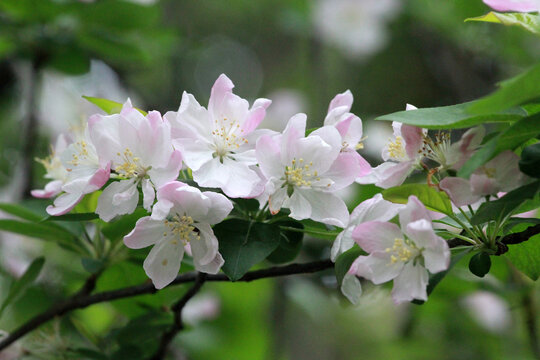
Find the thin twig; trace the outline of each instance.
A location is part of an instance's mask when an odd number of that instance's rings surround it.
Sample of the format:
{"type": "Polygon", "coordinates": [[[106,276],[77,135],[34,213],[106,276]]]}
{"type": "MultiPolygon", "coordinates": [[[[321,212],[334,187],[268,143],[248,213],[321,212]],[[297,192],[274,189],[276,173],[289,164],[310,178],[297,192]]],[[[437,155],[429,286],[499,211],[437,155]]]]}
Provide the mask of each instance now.
{"type": "Polygon", "coordinates": [[[172,309],[174,313],[174,322],[170,329],[163,334],[158,349],[151,359],[152,360],[160,360],[164,358],[171,342],[178,333],[184,329],[184,324],[182,318],[182,311],[188,301],[200,291],[206,279],[206,274],[202,273],[198,273],[197,277],[193,285],[178,302],[173,305],[172,309]]]}
{"type": "MultiPolygon", "coordinates": [[[[103,302],[146,294],[152,294],[158,291],[151,282],[146,282],[139,285],[114,290],[102,292],[86,296],[73,296],[68,299],[53,306],[42,313],[37,315],[21,326],[9,334],[7,337],[0,341],[0,350],[2,350],[26,334],[52,319],[65,314],[76,309],[85,308],[91,305],[103,302]]],[[[284,266],[278,266],[246,273],[238,282],[247,282],[260,279],[306,273],[312,273],[332,268],[334,264],[329,260],[324,260],[301,264],[292,264],[284,266]]],[[[176,278],[169,286],[192,282],[196,280],[197,274],[193,272],[179,275],[176,278]]],[[[207,275],[206,281],[231,281],[225,274],[207,275]]]]}

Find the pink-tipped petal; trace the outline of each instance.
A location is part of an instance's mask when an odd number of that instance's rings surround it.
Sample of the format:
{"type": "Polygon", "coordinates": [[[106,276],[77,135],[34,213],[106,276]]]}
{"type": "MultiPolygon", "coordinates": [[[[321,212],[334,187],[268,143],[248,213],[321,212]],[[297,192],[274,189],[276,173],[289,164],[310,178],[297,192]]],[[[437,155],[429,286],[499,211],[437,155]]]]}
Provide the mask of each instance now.
{"type": "Polygon", "coordinates": [[[385,252],[387,248],[392,248],[396,239],[403,238],[403,236],[398,226],[395,224],[387,222],[375,221],[370,221],[361,224],[354,228],[352,235],[353,238],[359,246],[369,253],[378,252],[385,252]]]}
{"type": "Polygon", "coordinates": [[[137,249],[147,247],[154,244],[160,240],[168,229],[163,221],[158,221],[154,220],[149,217],[143,217],[137,221],[134,229],[127,235],[123,239],[124,243],[128,248],[137,249]]]}

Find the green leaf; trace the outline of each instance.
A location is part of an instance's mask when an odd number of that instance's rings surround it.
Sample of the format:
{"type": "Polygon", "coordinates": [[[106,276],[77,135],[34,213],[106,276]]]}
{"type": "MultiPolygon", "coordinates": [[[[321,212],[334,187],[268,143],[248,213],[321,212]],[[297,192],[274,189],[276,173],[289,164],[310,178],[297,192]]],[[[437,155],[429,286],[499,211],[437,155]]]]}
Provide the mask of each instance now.
{"type": "Polygon", "coordinates": [[[540,190],[540,181],[534,182],[511,191],[499,199],[483,203],[471,219],[471,223],[474,225],[478,225],[499,219],[502,219],[511,213],[527,200],[535,198],[540,190]]]}
{"type": "Polygon", "coordinates": [[[436,189],[425,184],[407,184],[387,189],[382,192],[383,198],[394,203],[407,204],[409,196],[413,195],[417,197],[428,209],[449,215],[453,215],[452,205],[448,196],[445,192],[436,190],[436,189]]]}
{"type": "Polygon", "coordinates": [[[141,218],[149,215],[145,209],[141,208],[137,208],[132,214],[125,215],[109,223],[102,228],[102,232],[105,236],[107,238],[113,242],[113,243],[122,239],[126,235],[134,228],[137,221],[141,218]]]}
{"type": "Polygon", "coordinates": [[[540,96],[540,63],[513,78],[504,81],[499,84],[499,89],[487,96],[481,99],[471,103],[467,110],[473,114],[485,115],[513,107],[534,99],[540,96]]]}
{"type": "Polygon", "coordinates": [[[40,222],[43,218],[42,216],[20,205],[4,203],[0,203],[0,210],[6,213],[20,218],[26,220],[33,222],[40,222]]]}
{"type": "Polygon", "coordinates": [[[51,226],[47,224],[39,224],[9,219],[0,219],[0,230],[6,231],[44,240],[64,243],[73,241],[74,236],[67,231],[60,228],[51,226]]]}
{"type": "Polygon", "coordinates": [[[45,260],[43,257],[38,257],[30,264],[21,278],[13,282],[11,286],[7,296],[0,307],[0,317],[7,306],[26,291],[26,290],[36,279],[39,275],[44,264],[45,260]]]}
{"type": "Polygon", "coordinates": [[[508,26],[518,26],[524,28],[524,29],[537,35],[540,35],[540,18],[537,14],[523,13],[500,13],[492,11],[485,15],[466,19],[465,21],[474,21],[496,23],[502,24],[508,26]]]}
{"type": "MultiPolygon", "coordinates": [[[[471,251],[471,248],[467,248],[459,251],[453,252],[451,256],[451,260],[448,269],[444,271],[434,274],[430,275],[430,276],[426,290],[428,296],[433,292],[436,287],[440,282],[451,270],[463,257],[471,251]]],[[[422,305],[426,301],[418,300],[414,300],[411,302],[418,305],[422,305]]]]}
{"type": "Polygon", "coordinates": [[[104,268],[105,264],[105,260],[89,258],[86,257],[81,259],[81,263],[84,269],[90,273],[95,274],[99,272],[104,268]]]}
{"type": "Polygon", "coordinates": [[[86,73],[90,70],[90,59],[86,53],[82,50],[74,47],[63,47],[56,50],[47,61],[47,65],[61,72],[71,75],[78,75],[86,73]]]}
{"type": "Polygon", "coordinates": [[[335,271],[336,277],[338,284],[338,288],[341,288],[342,283],[344,277],[349,270],[353,262],[360,256],[367,254],[363,251],[357,245],[338,256],[335,263],[335,271]]]}
{"type": "Polygon", "coordinates": [[[522,172],[532,177],[536,178],[540,178],[540,142],[535,144],[524,148],[521,154],[521,158],[519,163],[519,167],[522,172]]]}
{"type": "Polygon", "coordinates": [[[504,254],[517,268],[533,280],[536,281],[540,275],[540,235],[536,235],[524,242],[509,246],[509,251],[504,254]]]}
{"type": "Polygon", "coordinates": [[[508,122],[518,120],[528,114],[521,108],[515,108],[503,111],[494,111],[487,114],[477,115],[469,113],[467,109],[476,103],[474,101],[466,103],[441,107],[427,108],[423,108],[415,110],[401,111],[386,115],[380,116],[376,120],[394,121],[429,129],[450,129],[465,128],[492,122],[508,122]]]}
{"type": "Polygon", "coordinates": [[[512,150],[518,147],[530,139],[534,138],[540,134],[540,114],[534,114],[534,115],[524,118],[516,122],[497,136],[491,139],[482,146],[462,167],[458,172],[458,176],[468,178],[477,168],[493,158],[504,150],[512,150]]]}
{"type": "Polygon", "coordinates": [[[260,223],[237,219],[233,219],[222,222],[214,227],[214,232],[219,241],[219,251],[222,255],[225,261],[222,269],[227,276],[233,281],[240,279],[252,266],[263,260],[273,252],[280,245],[280,230],[279,226],[272,224],[260,223]]]}
{"type": "MultiPolygon", "coordinates": [[[[101,98],[86,96],[81,96],[85,99],[95,105],[108,114],[115,114],[120,113],[122,108],[123,104],[110,100],[101,98]]],[[[137,108],[136,109],[142,114],[146,116],[147,112],[137,108]]]]}
{"type": "Polygon", "coordinates": [[[45,222],[49,221],[53,222],[58,221],[72,222],[87,221],[98,219],[99,217],[97,214],[93,213],[75,213],[71,214],[67,214],[58,216],[50,216],[42,220],[45,222]]]}
{"type": "Polygon", "coordinates": [[[491,262],[490,255],[483,251],[477,254],[470,258],[469,265],[469,270],[475,275],[482,278],[488,273],[491,267],[491,262]]]}
{"type": "MultiPolygon", "coordinates": [[[[294,260],[300,251],[302,244],[304,234],[302,232],[280,229],[280,241],[278,247],[266,259],[274,263],[285,263],[294,260]]],[[[296,228],[303,231],[304,227],[300,222],[294,221],[281,221],[274,223],[275,225],[296,228]]]]}
{"type": "Polygon", "coordinates": [[[332,226],[313,221],[313,220],[308,219],[300,221],[304,227],[304,234],[319,239],[333,241],[342,230],[337,230],[332,226]]]}

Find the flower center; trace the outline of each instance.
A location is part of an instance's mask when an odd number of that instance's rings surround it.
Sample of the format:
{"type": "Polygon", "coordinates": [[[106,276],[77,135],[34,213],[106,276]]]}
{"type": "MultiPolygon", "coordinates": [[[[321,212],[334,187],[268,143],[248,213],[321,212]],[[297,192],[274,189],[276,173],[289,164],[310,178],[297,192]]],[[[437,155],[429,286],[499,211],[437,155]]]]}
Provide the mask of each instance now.
{"type": "Polygon", "coordinates": [[[286,166],[285,170],[285,174],[286,182],[291,185],[298,186],[311,187],[312,183],[312,180],[320,181],[317,171],[310,172],[312,171],[310,169],[313,164],[311,161],[309,164],[304,164],[304,160],[301,158],[297,161],[295,157],[292,161],[290,166],[286,166]]]}
{"type": "Polygon", "coordinates": [[[496,169],[494,168],[482,167],[482,170],[488,178],[495,178],[496,174],[496,169]]]}
{"type": "Polygon", "coordinates": [[[385,252],[390,253],[391,264],[398,262],[407,262],[412,259],[416,258],[420,253],[420,251],[413,242],[407,239],[395,238],[393,246],[385,249],[385,252]]]}
{"type": "Polygon", "coordinates": [[[406,158],[406,154],[405,152],[403,138],[400,136],[396,136],[395,141],[395,142],[390,141],[387,146],[388,148],[388,153],[391,159],[394,160],[398,161],[405,160],[406,158]]]}
{"type": "Polygon", "coordinates": [[[445,167],[449,166],[454,164],[448,164],[448,157],[451,148],[450,133],[446,132],[438,132],[433,139],[425,134],[423,137],[423,144],[422,148],[418,152],[419,154],[436,162],[445,167]]]}
{"type": "Polygon", "coordinates": [[[182,241],[185,245],[193,239],[200,240],[199,230],[193,225],[194,221],[191,216],[182,215],[184,216],[175,215],[172,219],[168,220],[164,220],[164,224],[168,227],[168,230],[163,234],[165,237],[170,236],[174,238],[171,242],[176,245],[178,242],[178,240],[182,241]]]}
{"type": "Polygon", "coordinates": [[[119,174],[127,178],[140,177],[144,176],[146,173],[146,169],[140,163],[140,158],[135,156],[129,148],[126,148],[123,153],[118,152],[117,154],[124,162],[119,165],[115,166],[115,171],[119,174]]]}
{"type": "MultiPolygon", "coordinates": [[[[89,156],[89,154],[87,144],[85,141],[82,140],[75,143],[74,142],[75,151],[72,155],[72,160],[67,163],[74,166],[76,166],[75,167],[80,165],[82,161],[87,160],[89,156]]],[[[71,168],[66,170],[71,171],[71,168]]]]}
{"type": "Polygon", "coordinates": [[[221,158],[231,152],[239,148],[243,143],[247,144],[248,140],[241,135],[244,131],[240,127],[236,120],[230,120],[226,117],[224,117],[219,120],[215,119],[215,130],[211,131],[214,138],[214,144],[217,156],[221,158]],[[239,135],[235,134],[239,131],[239,135]]]}

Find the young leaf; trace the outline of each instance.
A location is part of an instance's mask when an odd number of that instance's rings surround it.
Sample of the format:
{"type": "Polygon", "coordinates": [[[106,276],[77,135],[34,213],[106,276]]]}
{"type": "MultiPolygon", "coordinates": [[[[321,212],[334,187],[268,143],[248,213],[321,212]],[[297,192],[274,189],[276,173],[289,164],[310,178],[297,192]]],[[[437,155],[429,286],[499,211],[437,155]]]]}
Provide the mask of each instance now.
{"type": "Polygon", "coordinates": [[[338,256],[335,263],[335,270],[336,278],[338,283],[338,287],[341,288],[341,285],[346,274],[349,270],[353,262],[361,255],[365,255],[366,253],[360,249],[357,245],[338,256]]]}
{"type": "Polygon", "coordinates": [[[43,222],[47,222],[49,221],[53,222],[58,221],[75,222],[84,221],[89,221],[94,220],[99,218],[98,214],[92,213],[74,213],[72,214],[68,214],[57,216],[49,216],[43,220],[43,222]]]}
{"type": "MultiPolygon", "coordinates": [[[[81,96],[84,98],[88,101],[99,107],[101,109],[108,114],[116,114],[120,112],[122,108],[123,104],[110,100],[101,98],[86,96],[81,96]]],[[[146,116],[148,113],[140,109],[136,108],[140,113],[146,116]]]]}
{"type": "Polygon", "coordinates": [[[74,236],[67,231],[60,228],[51,226],[47,224],[32,223],[9,219],[0,219],[0,230],[6,231],[44,240],[63,243],[73,241],[74,236]]]}
{"type": "Polygon", "coordinates": [[[540,181],[537,181],[511,191],[499,199],[483,203],[471,219],[471,223],[474,225],[478,225],[501,218],[501,219],[512,213],[516,209],[527,200],[535,198],[540,189],[540,181]]]}
{"type": "Polygon", "coordinates": [[[491,94],[481,99],[471,103],[467,110],[472,114],[485,115],[514,107],[536,98],[540,95],[540,64],[538,64],[513,78],[504,81],[499,84],[500,88],[491,94]]]}
{"type": "Polygon", "coordinates": [[[252,266],[263,260],[275,250],[279,246],[280,240],[280,229],[278,225],[261,223],[237,219],[232,219],[222,222],[214,227],[214,232],[219,241],[219,250],[225,261],[222,269],[227,276],[233,281],[240,279],[252,266]]]}
{"type": "Polygon", "coordinates": [[[382,192],[384,199],[395,203],[406,204],[408,201],[409,196],[414,195],[429,209],[435,211],[448,215],[453,215],[452,205],[448,196],[445,192],[436,190],[436,189],[425,184],[406,184],[400,186],[387,189],[382,192]]]}
{"type": "Polygon", "coordinates": [[[429,129],[453,129],[470,127],[481,124],[492,122],[508,122],[518,120],[528,114],[521,108],[514,108],[502,111],[494,111],[487,114],[478,115],[468,112],[468,108],[474,105],[475,101],[466,103],[448,106],[429,108],[422,108],[415,110],[405,111],[401,111],[386,115],[380,116],[375,120],[397,121],[405,124],[412,125],[429,129]]]}
{"type": "MultiPolygon", "coordinates": [[[[281,229],[280,234],[280,241],[278,247],[266,259],[274,263],[285,263],[294,260],[300,251],[302,244],[304,234],[300,231],[294,231],[281,229]]],[[[273,223],[278,226],[284,226],[303,230],[304,226],[300,222],[294,221],[281,221],[279,222],[273,223]]]]}
{"type": "Polygon", "coordinates": [[[497,136],[491,139],[482,146],[462,167],[458,172],[458,176],[468,178],[477,168],[493,158],[504,150],[512,150],[518,147],[524,143],[540,134],[540,114],[534,114],[534,115],[524,118],[516,122],[497,136]]]}
{"type": "Polygon", "coordinates": [[[509,251],[504,254],[516,267],[530,278],[535,281],[539,278],[540,274],[540,235],[537,235],[524,242],[509,246],[509,251]]]}
{"type": "Polygon", "coordinates": [[[11,286],[7,296],[0,307],[0,317],[7,306],[26,291],[26,290],[36,279],[39,275],[43,266],[45,261],[43,257],[38,257],[30,264],[21,278],[13,282],[11,286]]]}
{"type": "Polygon", "coordinates": [[[42,216],[20,205],[5,203],[0,203],[0,211],[4,212],[6,213],[20,218],[26,220],[33,222],[39,222],[42,220],[42,216]]]}
{"type": "Polygon", "coordinates": [[[522,172],[532,177],[536,178],[540,178],[540,142],[535,144],[524,148],[521,154],[521,158],[519,162],[519,167],[522,172]]]}
{"type": "Polygon", "coordinates": [[[492,11],[485,15],[466,19],[465,21],[474,21],[496,23],[502,24],[508,26],[519,26],[530,32],[540,36],[540,18],[537,14],[523,13],[500,13],[492,11]]]}
{"type": "Polygon", "coordinates": [[[491,262],[490,255],[483,251],[471,257],[469,264],[469,270],[475,275],[482,278],[488,273],[491,267],[491,262]]]}

